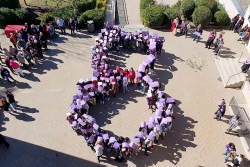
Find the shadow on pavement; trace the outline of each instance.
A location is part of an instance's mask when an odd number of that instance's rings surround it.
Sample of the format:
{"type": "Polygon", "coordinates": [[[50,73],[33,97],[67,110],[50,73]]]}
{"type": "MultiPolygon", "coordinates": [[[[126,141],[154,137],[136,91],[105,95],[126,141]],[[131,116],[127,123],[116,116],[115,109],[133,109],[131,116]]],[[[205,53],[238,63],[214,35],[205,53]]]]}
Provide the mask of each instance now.
{"type": "Polygon", "coordinates": [[[17,166],[21,167],[34,166],[38,167],[39,166],[58,166],[63,167],[76,166],[97,167],[106,167],[103,165],[99,164],[80,158],[75,157],[70,155],[40,146],[30,143],[29,143],[5,136],[7,142],[11,145],[8,149],[2,145],[0,145],[0,150],[1,158],[0,156],[1,166],[17,166]]]}

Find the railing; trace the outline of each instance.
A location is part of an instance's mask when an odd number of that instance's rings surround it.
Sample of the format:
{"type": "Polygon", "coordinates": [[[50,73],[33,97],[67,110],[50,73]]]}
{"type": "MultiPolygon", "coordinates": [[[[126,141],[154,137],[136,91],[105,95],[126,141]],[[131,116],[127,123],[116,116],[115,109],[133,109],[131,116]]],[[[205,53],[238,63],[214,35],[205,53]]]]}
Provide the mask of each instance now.
{"type": "Polygon", "coordinates": [[[115,17],[116,13],[116,0],[112,0],[111,6],[112,16],[112,20],[113,26],[115,24],[115,20],[116,16],[115,17]]]}
{"type": "MultiPolygon", "coordinates": [[[[237,114],[243,122],[243,125],[245,125],[244,129],[241,130],[239,134],[244,136],[244,133],[247,132],[249,133],[250,131],[250,121],[249,117],[244,108],[239,106],[234,96],[233,96],[231,100],[230,101],[229,106],[231,106],[232,108],[232,106],[236,107],[237,111],[237,112],[236,116],[237,114]]],[[[249,148],[248,152],[250,150],[249,148]]]]}
{"type": "Polygon", "coordinates": [[[239,74],[248,72],[250,69],[248,69],[248,70],[240,72],[236,74],[230,76],[225,86],[227,86],[228,83],[231,78],[231,77],[235,76],[239,74]]]}

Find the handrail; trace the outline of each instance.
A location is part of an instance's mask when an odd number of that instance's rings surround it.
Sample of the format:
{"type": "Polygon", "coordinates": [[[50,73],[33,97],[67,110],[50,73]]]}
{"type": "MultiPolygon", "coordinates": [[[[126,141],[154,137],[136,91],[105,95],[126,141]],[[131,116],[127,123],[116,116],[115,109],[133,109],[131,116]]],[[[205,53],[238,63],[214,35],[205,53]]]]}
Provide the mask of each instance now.
{"type": "Polygon", "coordinates": [[[248,69],[248,70],[240,72],[236,74],[230,76],[225,86],[227,86],[228,83],[231,78],[231,77],[235,76],[244,72],[244,73],[249,71],[250,69],[248,69]]]}
{"type": "Polygon", "coordinates": [[[241,55],[238,60],[238,63],[240,63],[240,60],[243,54],[243,50],[241,53],[241,55]]]}

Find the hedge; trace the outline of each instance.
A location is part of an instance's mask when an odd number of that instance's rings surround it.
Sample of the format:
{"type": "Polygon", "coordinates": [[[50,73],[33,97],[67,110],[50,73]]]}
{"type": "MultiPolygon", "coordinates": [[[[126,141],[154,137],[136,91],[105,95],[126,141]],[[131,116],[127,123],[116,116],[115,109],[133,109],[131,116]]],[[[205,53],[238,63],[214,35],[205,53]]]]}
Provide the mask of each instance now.
{"type": "Polygon", "coordinates": [[[105,10],[106,8],[106,0],[97,0],[96,8],[97,7],[99,9],[105,10]]]}
{"type": "Polygon", "coordinates": [[[52,13],[52,15],[55,19],[60,18],[62,18],[64,21],[66,26],[67,25],[68,25],[69,18],[75,17],[74,16],[75,13],[73,7],[69,6],[67,7],[66,7],[56,10],[52,13]]]}
{"type": "Polygon", "coordinates": [[[201,7],[199,6],[204,6],[210,9],[213,15],[218,9],[217,6],[217,1],[215,0],[200,0],[198,6],[201,7]]]}
{"type": "Polygon", "coordinates": [[[169,26],[167,27],[171,26],[172,21],[177,17],[181,18],[181,1],[178,1],[178,2],[169,8],[166,9],[163,14],[164,14],[164,19],[163,23],[167,25],[165,26],[169,26]]]}
{"type": "Polygon", "coordinates": [[[16,23],[20,24],[24,24],[24,23],[28,22],[30,17],[28,16],[30,16],[28,10],[21,8],[17,9],[16,10],[15,8],[14,13],[16,17],[16,23]]]}
{"type": "Polygon", "coordinates": [[[197,27],[200,23],[203,26],[208,26],[212,18],[212,13],[209,8],[208,8],[204,6],[199,6],[201,7],[196,8],[193,14],[193,22],[197,27]]]}
{"type": "Polygon", "coordinates": [[[91,9],[93,10],[88,10],[83,13],[80,17],[79,21],[82,26],[84,26],[87,22],[87,21],[91,20],[95,21],[94,22],[95,29],[100,29],[104,27],[105,19],[105,10],[95,9],[91,9]]]}
{"type": "Polygon", "coordinates": [[[191,16],[193,14],[195,7],[195,2],[192,0],[184,0],[181,2],[181,6],[180,9],[182,13],[186,18],[191,16]]]}
{"type": "Polygon", "coordinates": [[[28,18],[29,14],[28,11],[25,9],[11,9],[3,7],[1,8],[0,9],[0,25],[3,26],[10,24],[24,24],[24,23],[29,21],[29,16],[28,18]]]}
{"type": "Polygon", "coordinates": [[[0,7],[10,8],[11,9],[20,8],[20,5],[19,0],[0,0],[0,7]]]}
{"type": "Polygon", "coordinates": [[[154,0],[140,0],[140,14],[142,17],[143,10],[150,6],[151,5],[155,5],[156,1],[154,0]]]}
{"type": "Polygon", "coordinates": [[[162,6],[156,5],[152,6],[150,6],[144,9],[142,13],[141,18],[143,25],[148,26],[146,27],[151,27],[158,26],[162,25],[164,18],[162,6]]]}
{"type": "Polygon", "coordinates": [[[228,15],[225,11],[217,11],[214,15],[214,21],[215,25],[220,26],[229,26],[231,21],[231,20],[228,15]]]}
{"type": "Polygon", "coordinates": [[[94,9],[96,6],[96,0],[72,0],[72,5],[75,10],[75,11],[77,14],[81,14],[86,11],[89,10],[94,9]]]}

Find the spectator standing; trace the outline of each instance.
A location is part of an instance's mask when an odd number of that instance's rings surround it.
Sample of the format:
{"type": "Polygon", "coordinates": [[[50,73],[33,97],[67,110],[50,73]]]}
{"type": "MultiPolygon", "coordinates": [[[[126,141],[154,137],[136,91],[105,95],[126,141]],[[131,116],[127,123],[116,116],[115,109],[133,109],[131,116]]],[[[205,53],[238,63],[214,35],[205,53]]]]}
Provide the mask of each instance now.
{"type": "Polygon", "coordinates": [[[231,21],[231,25],[229,29],[229,30],[233,30],[235,26],[236,23],[238,22],[239,18],[240,15],[238,13],[234,18],[233,17],[231,21]]]}
{"type": "Polygon", "coordinates": [[[129,91],[127,86],[128,84],[128,79],[125,75],[125,77],[123,77],[123,89],[124,93],[127,91],[129,91]]]}
{"type": "Polygon", "coordinates": [[[19,75],[23,76],[24,76],[24,75],[21,68],[20,68],[18,63],[17,63],[12,60],[10,60],[10,66],[11,66],[18,76],[21,76],[19,75]]]}
{"type": "Polygon", "coordinates": [[[229,121],[229,129],[228,127],[227,132],[224,132],[228,134],[231,130],[237,127],[239,122],[238,121],[240,117],[237,115],[233,116],[229,121]]]}
{"type": "Polygon", "coordinates": [[[15,36],[14,37],[13,33],[10,33],[10,41],[16,49],[17,45],[16,47],[17,44],[17,40],[15,36]]]}
{"type": "Polygon", "coordinates": [[[38,28],[40,33],[41,32],[44,34],[46,34],[46,26],[41,22],[38,28]]]}
{"type": "Polygon", "coordinates": [[[244,23],[244,17],[241,17],[241,18],[236,24],[234,28],[234,32],[237,33],[235,32],[239,33],[238,30],[238,29],[242,27],[244,23]]]}
{"type": "Polygon", "coordinates": [[[14,111],[17,106],[18,106],[16,101],[15,100],[14,96],[11,92],[7,90],[6,93],[7,98],[9,103],[11,104],[13,111],[14,111]]]}
{"type": "Polygon", "coordinates": [[[46,51],[48,49],[47,46],[47,40],[45,35],[41,32],[40,33],[39,40],[40,40],[42,44],[46,51]]]}
{"type": "Polygon", "coordinates": [[[75,23],[73,19],[71,18],[70,17],[68,24],[69,28],[71,31],[71,35],[75,34],[74,29],[75,31],[75,23]]]}
{"type": "Polygon", "coordinates": [[[217,55],[220,49],[223,48],[224,43],[223,38],[220,38],[220,42],[216,48],[215,49],[215,55],[217,55]]]}
{"type": "Polygon", "coordinates": [[[75,14],[73,18],[75,25],[75,30],[78,31],[79,31],[79,20],[76,14],[75,14]]]}
{"type": "Polygon", "coordinates": [[[67,33],[65,31],[65,24],[63,19],[59,18],[57,20],[57,25],[59,26],[59,30],[60,29],[62,34],[63,34],[67,33]]]}
{"type": "Polygon", "coordinates": [[[17,57],[18,51],[17,49],[12,47],[13,46],[9,46],[9,51],[14,58],[18,61],[17,57]]]}
{"type": "Polygon", "coordinates": [[[24,69],[26,69],[27,71],[28,67],[25,63],[25,59],[24,54],[20,53],[18,53],[17,58],[19,63],[23,65],[24,69]]]}
{"type": "Polygon", "coordinates": [[[104,148],[103,147],[102,145],[98,144],[94,147],[96,152],[98,162],[100,163],[100,158],[102,157],[104,148]]]}

